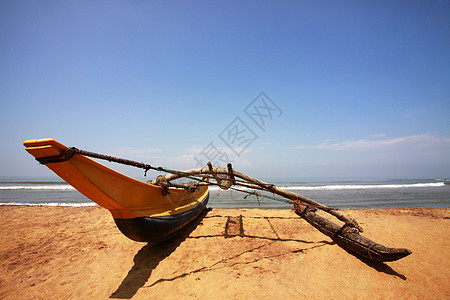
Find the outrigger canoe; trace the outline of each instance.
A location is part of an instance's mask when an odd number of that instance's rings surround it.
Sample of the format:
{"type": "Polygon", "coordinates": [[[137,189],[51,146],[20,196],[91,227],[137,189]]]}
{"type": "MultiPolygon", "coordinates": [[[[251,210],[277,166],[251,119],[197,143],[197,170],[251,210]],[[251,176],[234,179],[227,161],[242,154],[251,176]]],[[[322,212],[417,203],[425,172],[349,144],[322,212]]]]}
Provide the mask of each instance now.
{"type": "Polygon", "coordinates": [[[200,215],[205,208],[209,198],[209,190],[207,186],[199,186],[191,189],[175,188],[167,188],[139,181],[117,172],[83,155],[74,155],[70,157],[65,154],[70,148],[52,139],[37,139],[24,141],[25,150],[40,162],[44,164],[64,180],[84,195],[99,205],[109,210],[117,226],[124,235],[133,240],[143,242],[156,242],[168,239],[176,234],[200,215]]]}
{"type": "Polygon", "coordinates": [[[164,240],[173,236],[199,216],[205,208],[209,198],[208,186],[214,184],[223,189],[233,189],[238,191],[292,204],[296,213],[314,227],[332,239],[335,243],[352,253],[376,262],[394,261],[410,255],[411,251],[405,248],[389,248],[379,244],[361,235],[362,229],[358,222],[337,209],[323,205],[304,196],[279,188],[273,184],[267,183],[234,170],[230,164],[225,168],[213,167],[210,162],[206,168],[177,171],[124,159],[67,147],[51,139],[25,140],[25,149],[41,163],[45,165],[87,197],[110,211],[118,227],[126,236],[135,241],[152,242],[164,240]],[[92,160],[87,157],[97,158],[141,168],[146,172],[151,169],[165,172],[170,174],[158,176],[155,180],[146,183],[130,178],[92,160]],[[316,214],[317,209],[329,214],[345,224],[338,225],[327,219],[316,214]],[[179,178],[190,178],[196,180],[188,184],[178,184],[171,182],[179,178]],[[244,186],[247,190],[239,190],[231,186],[244,186]],[[267,193],[280,196],[285,199],[276,198],[267,193]],[[265,196],[256,190],[266,192],[265,196]]]}

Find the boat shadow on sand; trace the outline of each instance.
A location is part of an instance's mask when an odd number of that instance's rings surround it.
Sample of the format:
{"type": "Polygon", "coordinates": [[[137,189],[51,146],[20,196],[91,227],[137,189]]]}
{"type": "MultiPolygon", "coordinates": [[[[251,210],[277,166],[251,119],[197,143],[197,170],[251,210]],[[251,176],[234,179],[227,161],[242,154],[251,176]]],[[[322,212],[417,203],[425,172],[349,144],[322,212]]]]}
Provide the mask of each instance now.
{"type": "MultiPolygon", "coordinates": [[[[149,243],[141,248],[134,258],[134,265],[115,292],[111,294],[110,298],[129,299],[133,297],[137,292],[141,288],[146,284],[152,273],[159,263],[172,254],[190,235],[202,221],[211,209],[205,209],[196,220],[174,237],[166,241],[157,243],[149,243]]],[[[382,262],[375,262],[360,256],[342,247],[341,248],[368,266],[382,273],[389,275],[395,276],[403,280],[407,280],[405,276],[397,272],[389,266],[382,262]]],[[[277,238],[269,238],[243,235],[242,232],[236,235],[249,238],[264,239],[272,240],[272,242],[279,241],[284,241],[277,236],[277,238]]],[[[191,272],[174,277],[171,279],[161,279],[150,286],[152,286],[161,281],[170,281],[191,274],[191,272]]],[[[321,241],[319,246],[318,244],[312,248],[328,245],[334,245],[339,246],[335,242],[321,241]]],[[[302,240],[296,240],[294,241],[305,243],[314,243],[302,240]]],[[[202,268],[193,272],[205,270],[202,268]]],[[[224,237],[226,237],[227,230],[226,229],[224,237]]]]}
{"type": "Polygon", "coordinates": [[[158,265],[162,261],[176,250],[178,247],[191,233],[199,225],[210,210],[211,209],[205,209],[193,222],[183,229],[175,236],[168,240],[156,243],[149,243],[141,248],[134,258],[134,265],[115,292],[109,298],[128,299],[133,297],[141,287],[143,287],[150,277],[152,272],[158,265]]]}
{"type": "Polygon", "coordinates": [[[332,243],[338,246],[349,254],[353,256],[370,267],[371,267],[379,272],[398,277],[399,278],[403,280],[407,280],[406,276],[397,272],[385,263],[384,262],[380,262],[372,261],[364,257],[360,256],[349,250],[345,248],[340,246],[334,242],[332,243]]]}

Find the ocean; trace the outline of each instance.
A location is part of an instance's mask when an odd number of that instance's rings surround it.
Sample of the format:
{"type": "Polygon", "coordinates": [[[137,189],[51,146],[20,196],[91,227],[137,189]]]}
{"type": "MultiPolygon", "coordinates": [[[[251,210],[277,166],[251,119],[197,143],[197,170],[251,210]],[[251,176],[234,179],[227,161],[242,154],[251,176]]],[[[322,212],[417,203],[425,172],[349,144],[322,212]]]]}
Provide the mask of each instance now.
{"type": "MultiPolygon", "coordinates": [[[[334,208],[394,208],[417,207],[450,207],[450,185],[444,184],[444,179],[397,179],[393,180],[363,181],[325,181],[305,182],[299,181],[271,182],[279,187],[307,197],[315,201],[334,208]]],[[[59,206],[92,206],[97,205],[68,184],[62,181],[40,181],[4,179],[0,181],[0,205],[36,205],[59,206]]],[[[289,209],[293,205],[269,199],[274,196],[265,192],[264,197],[252,195],[233,190],[222,190],[215,186],[211,186],[210,193],[209,207],[218,208],[266,208],[289,209]]],[[[282,199],[278,195],[274,198],[282,199]]]]}

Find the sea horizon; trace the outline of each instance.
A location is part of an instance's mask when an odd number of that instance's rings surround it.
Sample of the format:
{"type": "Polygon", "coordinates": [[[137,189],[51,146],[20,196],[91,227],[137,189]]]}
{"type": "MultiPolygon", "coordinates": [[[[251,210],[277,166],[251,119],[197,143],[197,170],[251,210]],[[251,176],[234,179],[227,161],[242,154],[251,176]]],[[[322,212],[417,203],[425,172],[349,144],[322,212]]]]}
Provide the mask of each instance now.
{"type": "MultiPolygon", "coordinates": [[[[295,179],[291,178],[283,181],[268,181],[283,189],[302,195],[328,206],[342,209],[349,208],[390,208],[413,207],[450,207],[450,185],[444,184],[445,179],[435,178],[413,179],[409,178],[389,179],[356,180],[347,178],[323,180],[299,178],[295,179]]],[[[0,177],[0,205],[36,205],[59,206],[96,206],[94,202],[87,198],[61,179],[53,177],[12,177],[0,177]]],[[[285,203],[281,197],[275,196],[279,201],[272,200],[273,194],[263,193],[261,198],[234,190],[223,190],[216,186],[210,186],[210,194],[209,207],[218,208],[271,208],[290,209],[293,205],[285,203]]],[[[248,191],[248,189],[236,187],[241,190],[248,191]]]]}

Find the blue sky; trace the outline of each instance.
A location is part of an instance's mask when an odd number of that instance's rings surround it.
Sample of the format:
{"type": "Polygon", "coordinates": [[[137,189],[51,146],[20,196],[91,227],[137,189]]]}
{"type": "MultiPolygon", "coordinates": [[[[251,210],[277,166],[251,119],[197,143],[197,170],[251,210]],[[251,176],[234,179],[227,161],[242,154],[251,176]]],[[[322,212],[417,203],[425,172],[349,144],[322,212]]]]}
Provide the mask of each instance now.
{"type": "MultiPolygon", "coordinates": [[[[450,1],[19,1],[0,1],[0,132],[2,143],[0,150],[0,176],[52,176],[51,172],[38,164],[23,149],[22,142],[27,139],[51,137],[69,146],[115,155],[175,169],[192,168],[213,154],[232,161],[236,169],[262,178],[429,178],[450,177],[450,1]]],[[[117,167],[130,176],[142,177],[141,171],[117,167]]]]}

